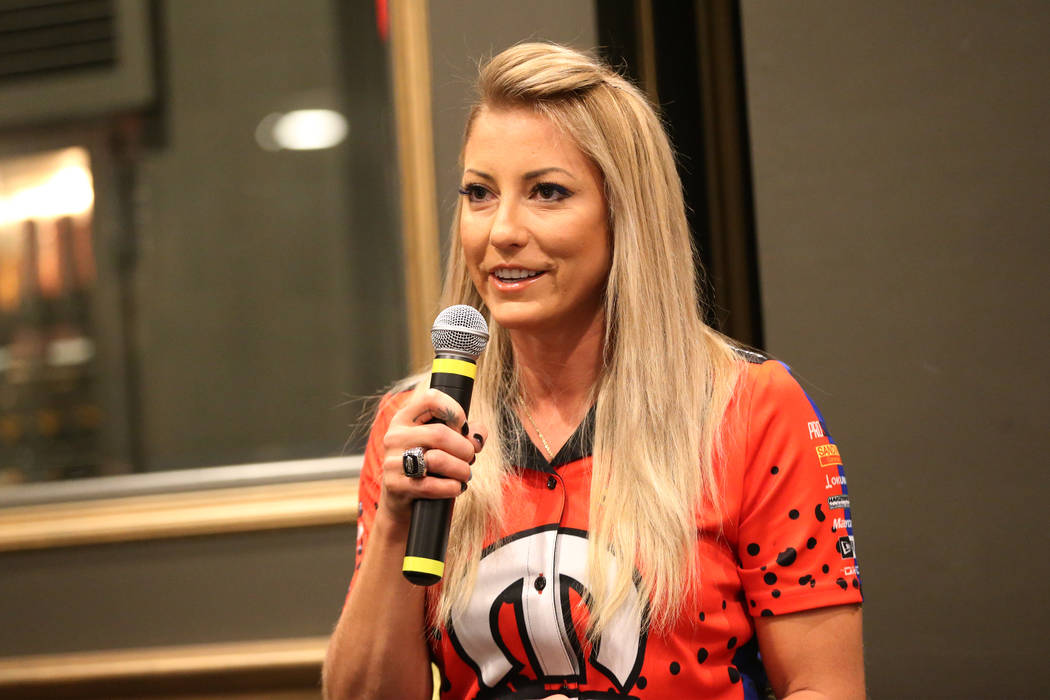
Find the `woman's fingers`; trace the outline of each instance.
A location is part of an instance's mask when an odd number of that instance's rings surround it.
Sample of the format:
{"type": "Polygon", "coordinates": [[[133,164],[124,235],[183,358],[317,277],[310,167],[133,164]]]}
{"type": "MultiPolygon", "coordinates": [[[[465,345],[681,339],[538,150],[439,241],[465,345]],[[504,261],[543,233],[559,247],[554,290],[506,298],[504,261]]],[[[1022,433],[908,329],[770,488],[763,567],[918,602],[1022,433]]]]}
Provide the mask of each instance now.
{"type": "Polygon", "coordinates": [[[389,458],[384,466],[384,487],[389,495],[401,502],[421,499],[454,498],[465,490],[464,485],[468,483],[471,475],[469,466],[461,461],[458,465],[441,465],[442,460],[448,458],[444,453],[429,451],[425,452],[427,463],[427,476],[420,478],[405,477],[401,469],[400,459],[389,458]],[[443,471],[453,473],[443,475],[436,469],[440,464],[443,471]]]}
{"type": "Polygon", "coordinates": [[[388,458],[395,452],[399,454],[409,448],[420,447],[444,451],[466,462],[470,462],[480,448],[478,440],[483,440],[483,428],[471,428],[459,404],[449,396],[435,389],[429,389],[421,394],[414,395],[394,415],[384,439],[384,445],[388,458]]]}
{"type": "Polygon", "coordinates": [[[384,444],[388,456],[396,452],[398,456],[405,450],[416,447],[443,451],[465,462],[469,462],[478,449],[475,442],[443,424],[433,424],[410,426],[396,426],[392,424],[384,438],[384,444]]]}
{"type": "MultiPolygon", "coordinates": [[[[401,452],[389,452],[383,462],[380,504],[398,519],[408,518],[412,502],[419,499],[433,499],[454,498],[464,492],[472,475],[470,466],[467,462],[441,450],[425,448],[424,453],[427,475],[421,478],[413,478],[406,476],[404,472],[401,452]]],[[[455,436],[462,440],[467,441],[461,436],[455,436]]]]}
{"type": "Polygon", "coordinates": [[[413,416],[410,421],[414,424],[424,424],[435,419],[456,430],[461,430],[466,423],[466,418],[461,406],[447,394],[435,389],[429,389],[416,399],[406,404],[402,410],[413,416]]]}
{"type": "Polygon", "coordinates": [[[472,425],[468,431],[468,436],[471,440],[474,446],[475,452],[480,452],[483,448],[488,438],[488,433],[487,426],[479,422],[475,423],[477,424],[472,425]]]}
{"type": "MultiPolygon", "coordinates": [[[[469,462],[440,449],[424,449],[423,454],[426,467],[426,475],[466,482],[470,480],[472,472],[469,462]]],[[[403,465],[401,454],[387,456],[395,461],[391,466],[393,472],[404,474],[403,465]]]]}
{"type": "Polygon", "coordinates": [[[412,397],[394,415],[383,440],[385,454],[383,464],[383,499],[387,507],[403,516],[409,511],[411,502],[418,499],[453,498],[465,490],[472,475],[471,467],[488,434],[487,429],[479,423],[473,426],[469,425],[460,406],[450,397],[437,390],[432,389],[412,397]],[[403,457],[405,450],[422,447],[427,475],[422,478],[410,478],[404,474],[403,457]]]}

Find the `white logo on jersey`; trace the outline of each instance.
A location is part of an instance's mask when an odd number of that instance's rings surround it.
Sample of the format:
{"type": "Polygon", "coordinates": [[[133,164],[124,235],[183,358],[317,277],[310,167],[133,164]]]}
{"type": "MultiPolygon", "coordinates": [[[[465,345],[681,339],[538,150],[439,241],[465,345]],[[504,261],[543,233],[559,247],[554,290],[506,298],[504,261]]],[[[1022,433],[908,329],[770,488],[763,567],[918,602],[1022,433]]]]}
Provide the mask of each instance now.
{"type": "MultiPolygon", "coordinates": [[[[825,489],[827,490],[839,486],[847,486],[847,481],[845,475],[839,475],[830,477],[825,474],[825,483],[826,481],[825,489]]],[[[829,506],[832,507],[839,507],[837,506],[829,506]]]]}
{"type": "Polygon", "coordinates": [[[808,427],[809,435],[810,439],[816,439],[824,437],[824,433],[822,429],[821,425],[819,421],[808,421],[808,427]]]}
{"type": "MultiPolygon", "coordinates": [[[[450,631],[458,650],[477,671],[484,686],[494,688],[523,666],[506,651],[496,621],[498,607],[505,602],[513,602],[526,651],[534,670],[543,679],[585,681],[584,663],[575,630],[571,627],[571,607],[568,597],[569,585],[588,589],[587,556],[587,539],[579,535],[549,529],[531,533],[507,542],[483,557],[479,564],[477,582],[467,608],[453,619],[450,631]],[[508,601],[507,593],[518,589],[521,596],[508,601]],[[542,575],[545,585],[535,585],[542,575]]],[[[643,652],[642,629],[643,602],[636,593],[615,615],[592,656],[592,664],[622,689],[633,683],[632,674],[639,666],[643,652]]]]}

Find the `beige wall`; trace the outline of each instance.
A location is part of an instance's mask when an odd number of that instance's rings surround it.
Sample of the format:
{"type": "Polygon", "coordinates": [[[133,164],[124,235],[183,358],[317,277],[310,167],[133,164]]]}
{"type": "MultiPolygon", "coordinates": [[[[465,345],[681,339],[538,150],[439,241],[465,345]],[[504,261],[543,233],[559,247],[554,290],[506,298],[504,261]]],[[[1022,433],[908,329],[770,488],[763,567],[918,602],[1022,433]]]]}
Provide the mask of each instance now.
{"type": "Polygon", "coordinates": [[[1014,698],[1045,694],[1046,606],[1046,458],[1036,446],[1046,434],[1047,346],[1048,162],[1046,85],[1050,84],[1050,4],[1043,2],[842,2],[773,3],[744,0],[743,17],[764,314],[768,348],[791,365],[820,406],[845,456],[864,583],[869,686],[873,698],[1014,698]]]}

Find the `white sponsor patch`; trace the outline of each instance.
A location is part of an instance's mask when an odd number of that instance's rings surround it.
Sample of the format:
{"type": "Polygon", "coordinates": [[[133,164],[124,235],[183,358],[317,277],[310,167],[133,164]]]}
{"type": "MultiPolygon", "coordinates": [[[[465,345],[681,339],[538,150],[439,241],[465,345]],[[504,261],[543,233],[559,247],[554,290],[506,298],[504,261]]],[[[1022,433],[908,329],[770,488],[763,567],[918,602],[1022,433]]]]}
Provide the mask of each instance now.
{"type": "Polygon", "coordinates": [[[830,476],[825,473],[825,489],[828,490],[840,486],[846,486],[847,482],[846,477],[843,475],[830,476]]]}

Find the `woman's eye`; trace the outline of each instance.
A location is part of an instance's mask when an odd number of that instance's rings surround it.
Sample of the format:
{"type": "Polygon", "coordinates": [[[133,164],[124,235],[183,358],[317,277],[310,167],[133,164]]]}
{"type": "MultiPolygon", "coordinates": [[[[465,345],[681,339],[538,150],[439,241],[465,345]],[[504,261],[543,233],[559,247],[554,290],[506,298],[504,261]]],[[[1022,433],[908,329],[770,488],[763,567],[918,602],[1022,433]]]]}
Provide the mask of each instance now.
{"type": "Polygon", "coordinates": [[[538,183],[534,189],[534,192],[540,200],[553,201],[558,201],[566,198],[572,194],[566,187],[552,183],[538,183]]]}
{"type": "Polygon", "coordinates": [[[485,200],[489,194],[487,189],[479,185],[467,185],[459,189],[460,194],[467,197],[470,202],[480,202],[485,200]]]}

